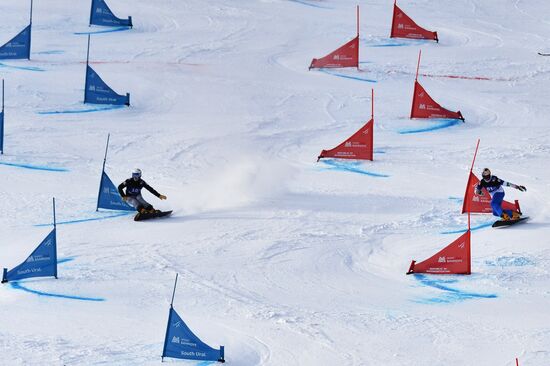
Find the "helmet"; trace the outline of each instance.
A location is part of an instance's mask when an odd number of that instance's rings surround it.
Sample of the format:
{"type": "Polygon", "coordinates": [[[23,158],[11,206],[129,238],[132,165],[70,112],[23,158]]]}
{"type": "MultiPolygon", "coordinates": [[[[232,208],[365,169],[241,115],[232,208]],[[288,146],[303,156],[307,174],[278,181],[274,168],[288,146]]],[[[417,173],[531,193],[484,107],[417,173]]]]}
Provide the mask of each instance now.
{"type": "Polygon", "coordinates": [[[484,168],[483,172],[482,173],[482,178],[487,181],[491,178],[491,172],[489,168],[484,168]]]}
{"type": "Polygon", "coordinates": [[[132,178],[137,181],[138,180],[141,178],[142,173],[140,169],[139,168],[135,168],[132,172],[132,178]]]}

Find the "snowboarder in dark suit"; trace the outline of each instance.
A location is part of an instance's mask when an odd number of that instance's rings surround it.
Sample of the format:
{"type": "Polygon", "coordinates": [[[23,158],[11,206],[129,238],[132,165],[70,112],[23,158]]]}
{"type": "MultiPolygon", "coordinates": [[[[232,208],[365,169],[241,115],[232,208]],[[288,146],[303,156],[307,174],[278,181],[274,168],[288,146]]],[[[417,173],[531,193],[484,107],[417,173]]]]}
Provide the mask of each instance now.
{"type": "Polygon", "coordinates": [[[142,171],[136,168],[132,173],[132,178],[127,179],[118,186],[118,190],[123,200],[135,208],[140,213],[138,214],[160,212],[154,209],[152,205],[145,201],[141,194],[141,189],[145,188],[151,193],[160,199],[164,201],[167,197],[159,193],[150,186],[143,180],[141,178],[142,171]]]}

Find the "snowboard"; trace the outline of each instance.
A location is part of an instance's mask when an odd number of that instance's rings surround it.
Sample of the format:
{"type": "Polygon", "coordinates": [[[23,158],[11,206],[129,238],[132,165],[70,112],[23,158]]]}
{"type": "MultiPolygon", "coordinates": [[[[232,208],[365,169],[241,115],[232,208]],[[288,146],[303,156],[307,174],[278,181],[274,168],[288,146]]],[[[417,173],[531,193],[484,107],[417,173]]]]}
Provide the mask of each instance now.
{"type": "Polygon", "coordinates": [[[520,219],[514,220],[499,220],[493,223],[492,227],[496,228],[501,227],[507,227],[519,223],[524,221],[530,218],[526,216],[527,217],[521,217],[520,219]]]}
{"type": "Polygon", "coordinates": [[[137,213],[134,218],[134,221],[141,221],[160,217],[169,216],[172,212],[172,210],[168,211],[163,211],[152,213],[137,213]]]}

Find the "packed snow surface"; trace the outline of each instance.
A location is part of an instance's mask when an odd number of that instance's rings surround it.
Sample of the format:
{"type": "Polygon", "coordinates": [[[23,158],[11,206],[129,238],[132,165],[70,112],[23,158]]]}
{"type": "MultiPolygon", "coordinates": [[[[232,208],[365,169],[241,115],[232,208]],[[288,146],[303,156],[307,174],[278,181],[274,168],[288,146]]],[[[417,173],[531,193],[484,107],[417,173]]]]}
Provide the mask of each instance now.
{"type": "MultiPolygon", "coordinates": [[[[100,111],[82,104],[87,38],[83,33],[105,29],[88,26],[90,1],[34,1],[31,60],[0,61],[0,76],[6,80],[5,154],[0,157],[0,267],[12,268],[21,262],[51,230],[51,197],[57,198],[59,278],[29,279],[0,286],[0,365],[154,365],[159,364],[175,273],[180,273],[174,307],[199,338],[214,347],[225,345],[227,365],[453,365],[500,365],[545,366],[550,365],[550,225],[549,112],[550,59],[536,53],[550,50],[550,3],[546,0],[400,0],[398,5],[421,26],[438,32],[440,43],[389,38],[393,0],[360,2],[360,69],[308,70],[311,59],[322,57],[356,36],[355,1],[341,0],[109,0],[109,7],[120,17],[132,16],[135,27],[130,30],[93,34],[89,61],[104,81],[120,94],[131,92],[131,107],[100,111]],[[405,276],[411,260],[426,259],[460,235],[468,220],[459,211],[477,139],[481,141],[474,172],[489,166],[495,175],[528,188],[525,194],[507,187],[506,200],[518,199],[529,222],[502,230],[491,229],[491,215],[472,216],[472,276],[405,276]],[[141,167],[144,179],[169,199],[161,202],[146,192],[145,197],[159,209],[174,209],[171,218],[135,223],[129,215],[95,209],[107,133],[112,136],[105,170],[116,184],[129,177],[132,168],[141,167]],[[320,151],[336,146],[370,119],[370,89],[375,88],[375,160],[371,162],[315,161],[320,151]],[[418,51],[422,49],[419,81],[437,102],[464,115],[466,122],[409,120],[418,51]],[[43,113],[86,110],[90,113],[43,113]]],[[[28,24],[29,3],[18,0],[3,0],[0,15],[0,42],[4,44],[28,24]]],[[[194,364],[198,362],[166,359],[169,363],[194,364]]]]}

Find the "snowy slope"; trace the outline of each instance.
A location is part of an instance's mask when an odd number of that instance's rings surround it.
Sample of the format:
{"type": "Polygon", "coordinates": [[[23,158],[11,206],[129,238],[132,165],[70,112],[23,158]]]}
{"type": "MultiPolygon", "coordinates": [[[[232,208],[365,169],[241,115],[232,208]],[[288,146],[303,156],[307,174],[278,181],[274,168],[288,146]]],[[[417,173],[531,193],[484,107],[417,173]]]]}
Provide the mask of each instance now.
{"type": "MultiPolygon", "coordinates": [[[[32,279],[0,287],[0,365],[151,365],[159,363],[174,276],[180,274],[174,307],[195,333],[211,346],[225,345],[228,365],[513,365],[517,356],[524,366],[550,365],[550,319],[548,315],[550,259],[549,134],[548,128],[550,60],[536,54],[548,49],[549,3],[542,0],[399,1],[399,6],[421,25],[438,32],[441,43],[388,39],[393,1],[361,1],[361,70],[338,70],[339,74],[375,82],[340,77],[307,68],[312,58],[323,56],[355,36],[355,2],[346,0],[135,1],[111,0],[108,5],[121,17],[132,15],[135,27],[128,31],[92,35],[90,59],[94,68],[117,93],[131,92],[131,108],[81,114],[41,114],[37,112],[82,109],[87,36],[73,34],[88,31],[89,1],[35,1],[31,61],[0,61],[0,76],[6,80],[6,153],[0,157],[0,230],[0,267],[11,268],[21,262],[50,230],[51,214],[51,196],[56,196],[59,222],[106,218],[58,225],[59,279],[32,279]],[[472,232],[472,276],[404,276],[412,259],[424,260],[460,235],[441,233],[466,229],[466,216],[460,214],[461,202],[477,138],[481,138],[475,173],[487,166],[499,177],[528,187],[528,193],[507,190],[507,200],[519,199],[524,212],[532,218],[527,224],[504,230],[484,228],[472,232]],[[136,223],[128,215],[111,218],[112,212],[94,212],[107,132],[112,136],[106,171],[116,184],[129,176],[132,167],[141,167],[144,179],[169,199],[163,203],[146,194],[155,207],[175,210],[170,219],[136,223]],[[321,150],[334,147],[369,119],[371,87],[375,89],[375,162],[334,166],[314,161],[321,150]],[[419,80],[433,98],[449,109],[462,111],[467,123],[423,133],[401,134],[402,130],[432,126],[433,122],[408,120],[418,49],[422,49],[421,75],[419,80]],[[18,168],[1,163],[29,164],[68,170],[63,172],[18,168]],[[77,299],[39,295],[28,290],[85,298],[77,299]],[[353,172],[350,168],[388,176],[378,177],[353,172]]],[[[4,0],[0,17],[0,43],[4,43],[28,24],[28,3],[4,0]]],[[[492,222],[492,216],[473,216],[473,227],[492,222]]]]}

